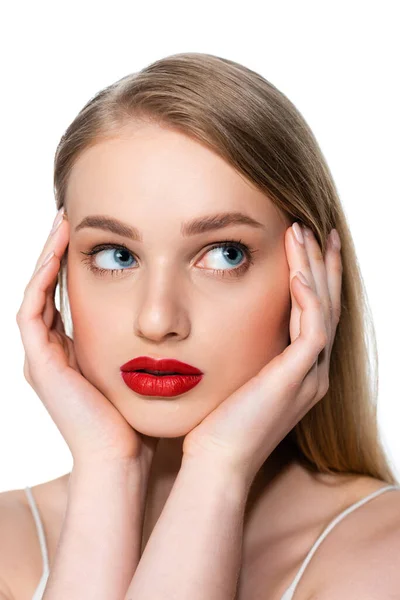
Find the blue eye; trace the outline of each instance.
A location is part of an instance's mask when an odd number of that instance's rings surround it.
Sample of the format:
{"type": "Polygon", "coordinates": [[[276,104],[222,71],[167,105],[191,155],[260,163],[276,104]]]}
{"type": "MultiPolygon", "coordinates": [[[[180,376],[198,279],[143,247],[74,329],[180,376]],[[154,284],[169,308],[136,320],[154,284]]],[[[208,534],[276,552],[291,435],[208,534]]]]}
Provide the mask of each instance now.
{"type": "MultiPolygon", "coordinates": [[[[111,274],[111,276],[118,276],[126,270],[126,266],[131,267],[133,263],[129,262],[129,258],[134,256],[125,246],[108,244],[102,244],[93,248],[88,252],[81,252],[88,257],[83,262],[88,264],[89,270],[101,276],[111,274]],[[118,269],[112,268],[112,265],[106,268],[95,265],[95,257],[102,252],[109,253],[113,251],[108,257],[111,257],[111,261],[118,261],[122,268],[118,269]]],[[[214,251],[222,248],[223,252],[219,254],[226,260],[232,261],[236,264],[240,263],[244,260],[239,256],[244,254],[246,261],[242,264],[229,270],[221,269],[211,269],[214,274],[217,273],[223,276],[227,274],[235,276],[239,276],[242,272],[247,271],[250,266],[254,261],[251,255],[258,251],[240,242],[229,240],[224,241],[214,245],[202,256],[204,257],[211,253],[217,257],[218,253],[214,251]]]]}
{"type": "MultiPolygon", "coordinates": [[[[235,266],[243,261],[243,255],[245,255],[245,251],[231,244],[232,245],[223,245],[215,246],[208,251],[204,256],[205,258],[209,253],[216,263],[217,263],[219,256],[223,260],[228,261],[232,261],[236,264],[230,266],[235,266]]],[[[206,259],[203,257],[202,261],[206,259]]]]}
{"type": "Polygon", "coordinates": [[[114,271],[112,264],[106,264],[109,263],[113,263],[115,261],[120,264],[121,267],[129,267],[133,265],[129,260],[130,256],[132,259],[132,254],[128,250],[124,248],[115,248],[102,249],[104,250],[98,249],[92,255],[98,255],[101,253],[106,256],[101,257],[106,266],[104,268],[98,267],[99,269],[105,271],[110,270],[114,271]]]}

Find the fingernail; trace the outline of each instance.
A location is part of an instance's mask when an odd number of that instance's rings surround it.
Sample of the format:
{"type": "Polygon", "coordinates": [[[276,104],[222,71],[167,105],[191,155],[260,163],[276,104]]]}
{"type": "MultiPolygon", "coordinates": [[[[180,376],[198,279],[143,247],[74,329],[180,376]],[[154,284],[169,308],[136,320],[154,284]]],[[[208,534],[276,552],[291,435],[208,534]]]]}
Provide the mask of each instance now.
{"type": "Polygon", "coordinates": [[[336,249],[339,250],[341,249],[341,243],[339,235],[336,229],[332,229],[330,236],[333,244],[336,249]]]}
{"type": "Polygon", "coordinates": [[[64,211],[64,207],[61,207],[57,214],[53,223],[53,226],[51,230],[50,235],[53,235],[60,225],[63,219],[64,211]]]}
{"type": "Polygon", "coordinates": [[[302,232],[300,227],[298,223],[296,221],[294,224],[293,222],[292,228],[296,237],[297,241],[302,245],[304,245],[304,240],[302,232]]]}

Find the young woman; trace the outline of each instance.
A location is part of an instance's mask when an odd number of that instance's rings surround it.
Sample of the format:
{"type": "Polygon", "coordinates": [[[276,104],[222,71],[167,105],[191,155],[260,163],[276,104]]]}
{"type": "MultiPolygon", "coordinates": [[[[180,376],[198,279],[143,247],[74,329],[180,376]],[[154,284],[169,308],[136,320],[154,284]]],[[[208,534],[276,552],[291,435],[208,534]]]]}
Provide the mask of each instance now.
{"type": "Polygon", "coordinates": [[[43,402],[72,452],[73,472],[41,485],[0,494],[2,598],[58,600],[188,600],[285,600],[389,598],[400,589],[400,487],[389,466],[379,438],[367,340],[367,304],[352,239],[329,168],[308,125],[287,97],[261,76],[240,64],[208,54],[190,53],[166,57],[102,90],[86,104],[62,137],[55,158],[56,223],[27,286],[17,317],[26,355],[24,374],[43,402]],[[54,304],[57,281],[60,289],[60,313],[54,304]]]}

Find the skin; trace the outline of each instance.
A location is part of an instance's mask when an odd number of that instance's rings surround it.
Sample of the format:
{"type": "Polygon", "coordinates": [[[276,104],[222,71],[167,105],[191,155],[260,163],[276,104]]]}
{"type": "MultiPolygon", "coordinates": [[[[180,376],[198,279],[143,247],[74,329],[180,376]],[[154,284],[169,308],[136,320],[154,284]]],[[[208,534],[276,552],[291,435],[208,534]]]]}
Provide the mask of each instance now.
{"type": "MultiPolygon", "coordinates": [[[[290,309],[289,268],[286,256],[284,236],[290,223],[267,198],[211,151],[183,135],[153,126],[145,126],[98,144],[83,154],[74,166],[69,182],[66,204],[71,232],[68,255],[68,291],[74,329],[74,348],[81,372],[97,389],[101,391],[135,430],[161,440],[154,459],[146,507],[144,539],[146,543],[167,499],[179,471],[184,437],[197,426],[228,397],[288,346],[290,309]],[[125,386],[119,375],[119,365],[141,354],[175,357],[200,368],[205,374],[201,384],[185,395],[167,400],[141,397],[125,386]],[[181,237],[177,224],[205,214],[234,210],[246,212],[265,226],[265,230],[236,225],[223,230],[186,239],[181,237]],[[125,274],[117,277],[95,275],[88,270],[83,253],[105,242],[125,245],[132,254],[134,267],[125,268],[125,274]],[[210,246],[226,239],[240,240],[257,250],[254,264],[237,278],[210,273],[212,268],[234,269],[220,251],[212,256],[210,246]],[[75,228],[85,216],[94,214],[112,216],[140,229],[144,242],[132,242],[117,235],[91,229],[75,232],[75,228]],[[194,186],[194,177],[201,167],[201,175],[194,186]],[[170,339],[182,342],[176,349],[170,339]],[[238,302],[244,306],[238,314],[238,302]],[[136,285],[136,292],[128,293],[136,285]]],[[[274,548],[274,539],[285,539],[285,532],[303,529],[308,532],[295,547],[298,554],[293,559],[274,550],[275,566],[285,573],[285,560],[292,564],[287,571],[287,579],[320,529],[345,506],[381,486],[381,481],[344,476],[312,475],[294,461],[284,468],[271,455],[268,459],[265,480],[259,480],[255,488],[259,494],[245,531],[243,561],[244,567],[251,566],[254,547],[261,535],[266,547],[274,548]],[[268,532],[265,526],[268,514],[268,532]]],[[[107,255],[109,268],[121,268],[109,250],[92,259],[104,268],[107,255]]],[[[59,479],[60,487],[51,486],[50,505],[58,492],[64,503],[68,474],[59,479]]],[[[262,577],[273,585],[274,569],[269,574],[263,561],[262,577]]],[[[306,242],[306,253],[313,254],[314,242],[306,242]]],[[[248,584],[257,588],[254,573],[248,584]]],[[[257,557],[263,558],[258,545],[257,557]]]]}
{"type": "Polygon", "coordinates": [[[177,447],[176,438],[184,436],[236,389],[255,374],[287,345],[290,304],[289,269],[285,255],[283,235],[289,224],[264,195],[255,190],[221,159],[204,147],[179,133],[148,126],[125,138],[104,142],[87,151],[74,167],[69,183],[66,204],[71,227],[68,258],[68,291],[74,328],[75,351],[82,373],[101,390],[134,428],[147,435],[172,439],[170,448],[177,447]],[[126,387],[119,375],[119,365],[138,355],[178,358],[201,369],[205,375],[201,383],[188,393],[171,400],[145,398],[126,387]],[[266,226],[264,231],[240,225],[186,239],[180,236],[180,223],[202,215],[235,210],[245,211],[266,226]],[[205,257],[206,247],[227,237],[256,246],[255,264],[239,277],[229,276],[235,266],[222,255],[222,249],[205,257]],[[96,244],[114,242],[126,244],[135,257],[129,269],[112,257],[112,249],[95,258],[102,268],[126,269],[124,273],[115,277],[92,274],[83,261],[82,251],[88,251],[96,244]],[[92,229],[84,229],[74,234],[75,227],[86,215],[106,214],[136,226],[143,232],[143,243],[133,242],[116,235],[92,229]],[[211,275],[212,268],[223,268],[227,275],[211,275]]]}
{"type": "Polygon", "coordinates": [[[195,427],[224,400],[288,345],[290,308],[289,268],[284,245],[284,234],[291,222],[271,202],[222,159],[201,144],[178,132],[151,125],[145,125],[98,144],[83,153],[72,169],[65,202],[70,228],[67,268],[69,300],[74,331],[75,352],[82,374],[104,394],[136,431],[161,439],[154,461],[149,487],[159,482],[158,492],[170,488],[179,470],[184,436],[195,427]],[[138,355],[176,358],[195,366],[205,373],[202,382],[186,394],[168,399],[144,397],[130,390],[120,378],[119,366],[138,355]],[[234,210],[245,212],[265,226],[257,229],[241,224],[187,238],[180,236],[180,224],[199,216],[234,210]],[[92,228],[74,230],[84,217],[97,214],[111,216],[139,228],[144,242],[132,241],[122,236],[92,228]],[[210,252],[212,245],[226,239],[241,241],[255,249],[253,264],[238,276],[229,276],[237,265],[249,264],[246,256],[240,252],[231,260],[223,256],[223,247],[210,252]],[[95,274],[89,270],[83,253],[102,243],[124,244],[132,255],[119,260],[112,248],[92,257],[95,265],[109,269],[120,269],[116,276],[95,274]],[[212,273],[212,269],[224,269],[225,275],[212,273]]]}

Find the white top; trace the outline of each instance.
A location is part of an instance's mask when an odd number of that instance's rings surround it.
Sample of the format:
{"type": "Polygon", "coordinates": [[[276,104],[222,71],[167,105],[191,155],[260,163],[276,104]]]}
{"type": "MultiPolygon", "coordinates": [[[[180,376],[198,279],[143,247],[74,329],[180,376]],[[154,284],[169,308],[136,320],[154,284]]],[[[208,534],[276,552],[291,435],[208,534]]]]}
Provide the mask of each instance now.
{"type": "MultiPolygon", "coordinates": [[[[281,600],[292,600],[296,588],[307,566],[318,547],[333,528],[337,524],[347,515],[375,497],[387,491],[395,489],[400,489],[400,485],[389,485],[379,489],[347,508],[331,521],[313,545],[291,584],[282,595],[281,600]]],[[[42,600],[49,574],[49,563],[44,531],[39,512],[30,487],[26,487],[25,490],[30,504],[37,529],[42,556],[43,562],[43,571],[42,576],[31,600],[42,600]]]]}

